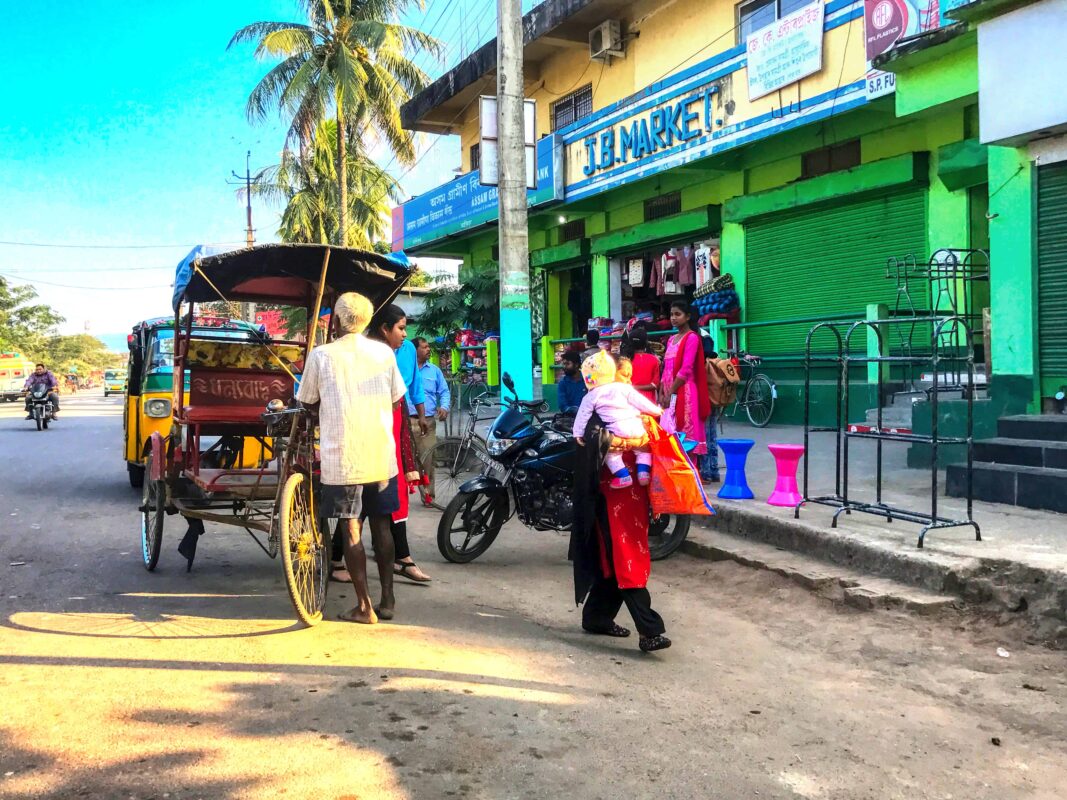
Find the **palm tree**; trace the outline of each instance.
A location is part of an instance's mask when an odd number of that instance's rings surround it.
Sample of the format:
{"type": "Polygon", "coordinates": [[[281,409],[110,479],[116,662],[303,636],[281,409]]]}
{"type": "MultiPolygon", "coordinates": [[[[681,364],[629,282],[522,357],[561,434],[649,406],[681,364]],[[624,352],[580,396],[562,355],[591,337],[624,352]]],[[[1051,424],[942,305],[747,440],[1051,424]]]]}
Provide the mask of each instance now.
{"type": "Polygon", "coordinates": [[[427,85],[429,77],[406,56],[419,48],[435,54],[440,50],[436,38],[396,21],[415,3],[422,9],[422,0],[299,0],[308,18],[308,23],[256,22],[235,33],[228,46],[255,42],[257,58],[282,58],[253,89],[246,104],[249,120],[262,121],[274,108],[291,120],[287,141],[306,146],[320,122],[332,113],[337,125],[336,183],[338,187],[340,244],[347,244],[349,233],[349,189],[347,148],[358,123],[382,136],[402,164],[410,164],[416,159],[412,135],[401,127],[399,109],[404,102],[427,85]]]}
{"type": "MultiPolygon", "coordinates": [[[[262,171],[253,184],[253,193],[269,202],[283,206],[279,234],[283,241],[307,243],[331,243],[340,241],[340,201],[333,153],[337,152],[337,124],[333,119],[319,123],[311,139],[300,151],[284,150],[279,164],[262,171]]],[[[393,177],[370,158],[361,139],[351,136],[345,148],[349,227],[348,244],[366,249],[385,235],[390,201],[400,201],[399,186],[393,177]]]]}

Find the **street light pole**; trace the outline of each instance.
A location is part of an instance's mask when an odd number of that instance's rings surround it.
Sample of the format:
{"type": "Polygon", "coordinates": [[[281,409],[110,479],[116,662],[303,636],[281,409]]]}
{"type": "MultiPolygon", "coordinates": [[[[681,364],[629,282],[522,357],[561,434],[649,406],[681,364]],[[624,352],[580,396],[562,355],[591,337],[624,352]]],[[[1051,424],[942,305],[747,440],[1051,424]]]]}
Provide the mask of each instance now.
{"type": "Polygon", "coordinates": [[[523,43],[520,0],[498,0],[497,71],[497,119],[499,143],[499,200],[500,314],[502,371],[511,374],[519,398],[532,399],[534,395],[530,297],[529,246],[527,215],[527,184],[524,123],[523,43]]]}
{"type": "MultiPolygon", "coordinates": [[[[250,150],[246,150],[246,174],[242,176],[231,170],[233,177],[245,181],[246,191],[246,247],[252,248],[255,243],[252,216],[251,191],[252,179],[250,168],[250,150]]],[[[246,302],[240,304],[242,318],[248,322],[255,322],[255,303],[246,302]]]]}

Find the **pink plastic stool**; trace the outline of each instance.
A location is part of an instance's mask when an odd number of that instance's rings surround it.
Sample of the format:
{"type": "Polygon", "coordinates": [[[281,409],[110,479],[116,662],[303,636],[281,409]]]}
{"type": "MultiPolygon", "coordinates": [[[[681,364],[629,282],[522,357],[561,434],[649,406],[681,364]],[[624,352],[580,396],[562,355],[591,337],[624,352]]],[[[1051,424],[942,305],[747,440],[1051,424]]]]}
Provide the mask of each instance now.
{"type": "Polygon", "coordinates": [[[804,446],[792,444],[769,444],[768,448],[775,459],[777,475],[776,483],[773,491],[766,502],[771,505],[793,507],[800,503],[803,499],[797,484],[796,475],[799,461],[804,454],[804,446]]]}

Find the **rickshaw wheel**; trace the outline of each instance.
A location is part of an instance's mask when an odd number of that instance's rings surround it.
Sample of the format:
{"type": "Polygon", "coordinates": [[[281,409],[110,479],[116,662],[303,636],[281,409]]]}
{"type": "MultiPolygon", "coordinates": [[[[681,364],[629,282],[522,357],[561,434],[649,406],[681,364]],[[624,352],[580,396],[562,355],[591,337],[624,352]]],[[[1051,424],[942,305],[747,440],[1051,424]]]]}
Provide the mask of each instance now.
{"type": "Polygon", "coordinates": [[[165,480],[151,480],[152,456],[150,451],[146,456],[145,465],[146,476],[142,484],[142,510],[141,533],[142,555],[145,568],[150,571],[155,569],[160,553],[165,512],[166,492],[165,480]]]}
{"type": "Polygon", "coordinates": [[[287,589],[298,617],[305,625],[312,626],[321,621],[325,603],[328,574],[329,549],[326,535],[312,514],[311,483],[305,474],[297,472],[290,475],[283,486],[278,509],[281,542],[280,547],[287,589]]]}

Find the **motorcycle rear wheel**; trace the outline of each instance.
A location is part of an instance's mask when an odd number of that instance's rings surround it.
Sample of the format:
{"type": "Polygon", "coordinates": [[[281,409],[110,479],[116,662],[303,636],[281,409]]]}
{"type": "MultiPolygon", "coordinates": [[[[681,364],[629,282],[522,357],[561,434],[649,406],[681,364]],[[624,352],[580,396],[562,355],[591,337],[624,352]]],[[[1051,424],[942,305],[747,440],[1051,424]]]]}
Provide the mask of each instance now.
{"type": "Polygon", "coordinates": [[[656,520],[650,521],[649,530],[649,547],[651,560],[656,561],[667,558],[678,549],[687,537],[691,522],[691,517],[682,515],[665,515],[656,520]]]}
{"type": "Polygon", "coordinates": [[[508,495],[503,492],[479,492],[461,492],[454,497],[445,510],[439,523],[437,538],[439,550],[445,559],[453,563],[469,563],[485,552],[494,541],[507,517],[508,507],[508,495]]]}

